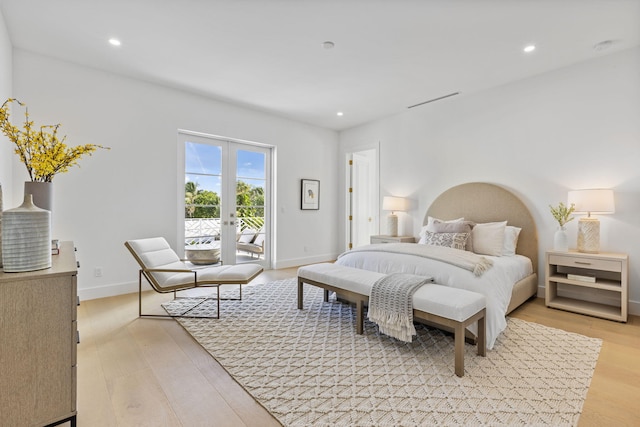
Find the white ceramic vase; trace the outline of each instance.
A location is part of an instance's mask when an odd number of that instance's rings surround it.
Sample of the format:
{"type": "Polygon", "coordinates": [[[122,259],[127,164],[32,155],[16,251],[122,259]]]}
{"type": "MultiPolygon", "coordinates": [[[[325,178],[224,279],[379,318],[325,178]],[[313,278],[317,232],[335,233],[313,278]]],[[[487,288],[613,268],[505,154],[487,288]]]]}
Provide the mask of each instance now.
{"type": "Polygon", "coordinates": [[[51,213],[34,205],[31,194],[26,194],[22,205],[4,212],[1,226],[3,238],[2,242],[3,268],[4,272],[24,272],[45,269],[51,267],[51,213]]]}
{"type": "Polygon", "coordinates": [[[564,226],[560,226],[557,230],[554,235],[554,247],[553,245],[555,251],[564,252],[568,252],[569,248],[568,247],[568,236],[566,230],[564,226]]]}

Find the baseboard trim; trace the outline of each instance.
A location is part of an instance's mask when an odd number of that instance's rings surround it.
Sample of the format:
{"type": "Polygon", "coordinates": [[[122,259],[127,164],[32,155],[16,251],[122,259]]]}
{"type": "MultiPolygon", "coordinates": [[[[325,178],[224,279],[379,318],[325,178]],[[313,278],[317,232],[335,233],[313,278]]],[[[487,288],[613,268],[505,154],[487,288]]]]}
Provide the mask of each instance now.
{"type": "Polygon", "coordinates": [[[291,259],[274,261],[273,266],[274,269],[279,269],[288,268],[317,263],[326,262],[332,262],[336,260],[339,254],[335,253],[333,254],[327,254],[309,257],[291,259]]]}
{"type": "MultiPolygon", "coordinates": [[[[138,282],[128,282],[130,283],[125,283],[106,285],[97,287],[78,289],[78,295],[81,301],[109,297],[138,292],[138,282]]],[[[151,287],[145,283],[143,285],[143,290],[151,290],[151,287]]]]}

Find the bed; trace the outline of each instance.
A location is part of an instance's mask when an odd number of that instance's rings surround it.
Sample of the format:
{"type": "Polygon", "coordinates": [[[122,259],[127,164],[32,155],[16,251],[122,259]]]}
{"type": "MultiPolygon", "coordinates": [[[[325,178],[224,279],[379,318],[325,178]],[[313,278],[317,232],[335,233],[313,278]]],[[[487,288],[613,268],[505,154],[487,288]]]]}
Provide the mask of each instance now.
{"type": "Polygon", "coordinates": [[[441,261],[427,258],[413,254],[417,245],[406,243],[369,245],[346,252],[339,257],[336,264],[385,273],[402,272],[433,277],[436,283],[482,293],[487,299],[487,348],[492,349],[496,339],[506,326],[505,316],[537,293],[538,248],[536,227],[532,215],[522,201],[510,191],[497,185],[486,183],[467,183],[448,189],[436,198],[428,209],[424,218],[423,225],[427,225],[429,217],[444,220],[452,220],[460,218],[479,224],[485,224],[507,221],[507,226],[520,228],[514,253],[509,256],[480,255],[492,261],[493,266],[478,277],[472,272],[441,261]],[[401,253],[403,246],[410,249],[407,254],[401,253]]]}

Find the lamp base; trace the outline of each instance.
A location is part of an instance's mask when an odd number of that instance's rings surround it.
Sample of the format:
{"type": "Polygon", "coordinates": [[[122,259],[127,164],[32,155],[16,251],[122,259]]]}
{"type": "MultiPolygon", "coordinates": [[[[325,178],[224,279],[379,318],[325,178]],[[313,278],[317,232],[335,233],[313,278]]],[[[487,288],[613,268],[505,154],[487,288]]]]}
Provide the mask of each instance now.
{"type": "Polygon", "coordinates": [[[581,218],[579,221],[577,245],[579,252],[592,253],[599,253],[600,228],[600,221],[595,218],[581,218]]]}
{"type": "Polygon", "coordinates": [[[393,214],[391,214],[387,216],[387,229],[388,235],[394,237],[398,235],[398,219],[397,215],[393,214]]]}

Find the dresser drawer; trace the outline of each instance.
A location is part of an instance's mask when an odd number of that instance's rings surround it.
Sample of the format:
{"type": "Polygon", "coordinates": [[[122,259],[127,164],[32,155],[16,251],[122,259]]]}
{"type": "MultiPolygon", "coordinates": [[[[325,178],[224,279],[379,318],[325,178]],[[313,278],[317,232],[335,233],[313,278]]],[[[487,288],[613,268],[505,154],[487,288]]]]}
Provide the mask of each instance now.
{"type": "Polygon", "coordinates": [[[588,258],[584,258],[573,256],[566,256],[551,254],[553,255],[549,255],[549,264],[561,266],[607,271],[620,272],[622,269],[622,264],[620,261],[612,260],[588,258]]]}

